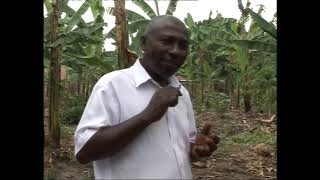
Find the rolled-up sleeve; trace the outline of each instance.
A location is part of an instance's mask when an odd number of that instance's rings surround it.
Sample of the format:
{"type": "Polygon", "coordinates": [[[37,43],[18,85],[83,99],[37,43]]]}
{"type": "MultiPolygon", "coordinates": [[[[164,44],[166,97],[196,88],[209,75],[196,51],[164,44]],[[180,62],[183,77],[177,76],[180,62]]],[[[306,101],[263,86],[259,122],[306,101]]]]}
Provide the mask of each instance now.
{"type": "Polygon", "coordinates": [[[105,86],[100,85],[96,84],[92,91],[92,92],[88,100],[80,121],[76,130],[74,137],[75,151],[75,156],[84,145],[101,127],[110,126],[114,125],[118,121],[119,117],[119,104],[115,92],[110,84],[105,86]]]}

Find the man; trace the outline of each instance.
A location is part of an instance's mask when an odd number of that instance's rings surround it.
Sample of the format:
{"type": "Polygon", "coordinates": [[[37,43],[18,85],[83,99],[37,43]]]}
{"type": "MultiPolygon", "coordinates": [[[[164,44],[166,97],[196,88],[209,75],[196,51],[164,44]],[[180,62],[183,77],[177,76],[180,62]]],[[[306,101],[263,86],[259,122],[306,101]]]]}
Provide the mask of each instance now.
{"type": "Polygon", "coordinates": [[[95,179],[192,179],[190,164],[191,159],[195,159],[206,156],[210,156],[212,152],[216,150],[219,138],[210,134],[210,126],[206,124],[201,133],[197,133],[190,97],[188,92],[173,75],[184,62],[188,52],[187,30],[184,24],[178,19],[172,16],[159,16],[152,19],[141,40],[141,47],[144,52],[142,59],[137,60],[134,65],[129,68],[112,72],[105,75],[97,82],[88,101],[75,134],[75,151],[77,160],[81,163],[93,162],[95,179]]]}

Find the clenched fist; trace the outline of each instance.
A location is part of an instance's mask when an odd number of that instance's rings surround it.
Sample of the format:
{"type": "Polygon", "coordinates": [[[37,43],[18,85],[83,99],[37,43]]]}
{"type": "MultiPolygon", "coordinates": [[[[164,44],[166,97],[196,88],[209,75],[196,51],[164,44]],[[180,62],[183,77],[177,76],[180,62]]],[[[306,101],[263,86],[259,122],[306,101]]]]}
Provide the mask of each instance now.
{"type": "Polygon", "coordinates": [[[143,112],[148,118],[149,119],[154,122],[160,120],[165,113],[167,111],[168,107],[173,107],[177,105],[178,103],[178,96],[180,96],[182,95],[179,90],[179,88],[167,86],[167,87],[160,88],[160,89],[155,92],[150,101],[148,105],[143,112]]]}
{"type": "Polygon", "coordinates": [[[196,160],[197,160],[201,157],[203,157],[210,156],[217,148],[217,144],[219,143],[220,139],[217,135],[210,133],[210,130],[212,126],[211,124],[206,123],[199,134],[197,136],[194,144],[192,145],[191,150],[191,157],[196,160]]]}

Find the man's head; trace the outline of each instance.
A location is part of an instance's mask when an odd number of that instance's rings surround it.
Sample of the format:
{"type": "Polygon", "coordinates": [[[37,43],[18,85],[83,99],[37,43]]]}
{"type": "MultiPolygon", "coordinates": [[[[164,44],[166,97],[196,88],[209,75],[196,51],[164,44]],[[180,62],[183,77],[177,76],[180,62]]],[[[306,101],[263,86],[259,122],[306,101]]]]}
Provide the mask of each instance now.
{"type": "Polygon", "coordinates": [[[181,20],[175,17],[166,15],[164,16],[158,16],[152,19],[148,26],[146,28],[144,36],[141,39],[141,47],[144,52],[143,57],[141,62],[151,76],[155,76],[160,79],[165,80],[170,76],[174,74],[181,66],[184,63],[188,53],[188,48],[187,29],[181,20]]]}

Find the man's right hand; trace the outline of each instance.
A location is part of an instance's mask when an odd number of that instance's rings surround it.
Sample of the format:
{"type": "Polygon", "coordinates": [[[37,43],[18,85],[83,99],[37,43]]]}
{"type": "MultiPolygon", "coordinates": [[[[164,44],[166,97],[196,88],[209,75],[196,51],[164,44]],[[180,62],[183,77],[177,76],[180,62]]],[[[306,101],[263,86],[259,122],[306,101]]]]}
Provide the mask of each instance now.
{"type": "Polygon", "coordinates": [[[161,88],[155,92],[150,101],[148,105],[145,109],[143,113],[145,113],[145,114],[148,118],[149,119],[154,122],[160,120],[165,113],[167,111],[168,107],[173,107],[177,105],[178,103],[178,96],[181,96],[181,94],[178,88],[168,86],[166,87],[161,88]]]}

